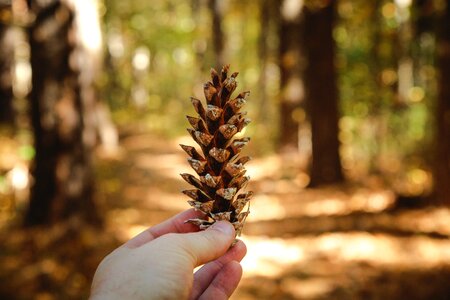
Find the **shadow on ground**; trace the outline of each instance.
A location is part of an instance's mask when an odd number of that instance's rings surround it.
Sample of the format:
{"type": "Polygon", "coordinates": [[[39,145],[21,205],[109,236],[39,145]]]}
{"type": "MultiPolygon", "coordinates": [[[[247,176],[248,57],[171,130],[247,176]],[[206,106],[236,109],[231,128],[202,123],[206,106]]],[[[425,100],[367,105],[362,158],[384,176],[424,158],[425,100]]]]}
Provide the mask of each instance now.
{"type": "MultiPolygon", "coordinates": [[[[392,192],[382,188],[373,189],[351,186],[335,186],[322,189],[305,189],[305,175],[298,171],[295,164],[285,164],[282,157],[272,156],[258,159],[249,164],[249,174],[253,178],[249,189],[253,189],[256,195],[252,201],[251,214],[248,219],[242,239],[247,243],[249,251],[243,262],[244,279],[232,299],[450,299],[450,210],[443,208],[428,208],[409,210],[390,210],[395,200],[392,192]]],[[[144,134],[125,137],[121,140],[122,149],[113,156],[99,152],[97,162],[97,201],[105,221],[103,229],[86,226],[75,217],[51,228],[22,229],[19,225],[23,208],[17,207],[12,218],[2,226],[0,233],[0,299],[82,299],[88,297],[90,282],[96,267],[102,258],[118,245],[142,230],[188,208],[185,197],[179,192],[188,186],[178,175],[190,171],[184,152],[177,147],[184,139],[168,141],[153,135],[144,134]]]]}

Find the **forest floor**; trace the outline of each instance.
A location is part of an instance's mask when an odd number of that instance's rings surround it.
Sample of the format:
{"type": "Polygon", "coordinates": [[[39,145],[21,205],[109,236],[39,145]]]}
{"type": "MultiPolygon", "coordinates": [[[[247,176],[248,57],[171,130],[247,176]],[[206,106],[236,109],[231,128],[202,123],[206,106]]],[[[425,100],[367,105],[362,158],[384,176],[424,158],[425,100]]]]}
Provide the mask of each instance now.
{"type": "MultiPolygon", "coordinates": [[[[395,196],[389,189],[343,185],[317,189],[304,189],[306,177],[290,159],[276,155],[256,159],[248,164],[248,172],[252,179],[248,189],[255,192],[249,217],[242,237],[248,248],[248,253],[243,262],[244,273],[242,283],[231,299],[450,299],[450,209],[434,207],[405,209],[394,209],[395,196]]],[[[146,228],[188,208],[185,197],[179,191],[188,187],[178,174],[190,171],[184,152],[179,149],[178,143],[193,144],[183,139],[168,141],[151,134],[122,136],[120,150],[113,155],[100,150],[97,154],[97,200],[105,222],[101,229],[85,225],[75,217],[50,228],[24,229],[20,224],[25,203],[14,202],[14,208],[1,205],[0,254],[0,299],[87,299],[91,279],[100,260],[115,247],[146,228]]]]}

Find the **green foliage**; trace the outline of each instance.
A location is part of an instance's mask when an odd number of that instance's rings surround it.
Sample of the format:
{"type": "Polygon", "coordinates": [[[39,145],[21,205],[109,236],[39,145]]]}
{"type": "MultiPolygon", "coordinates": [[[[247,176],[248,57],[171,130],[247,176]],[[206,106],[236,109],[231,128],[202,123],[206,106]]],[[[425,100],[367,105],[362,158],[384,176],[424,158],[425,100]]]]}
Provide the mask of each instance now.
{"type": "MultiPolygon", "coordinates": [[[[103,97],[111,106],[114,119],[122,127],[134,126],[171,136],[185,134],[186,123],[184,115],[194,113],[188,100],[191,95],[202,98],[202,84],[209,76],[209,68],[215,65],[211,43],[211,18],[207,5],[200,0],[195,7],[188,2],[170,1],[127,1],[105,0],[104,33],[107,46],[105,72],[100,82],[103,97]]],[[[241,88],[252,92],[248,105],[249,113],[254,121],[259,120],[260,94],[259,82],[260,66],[257,49],[260,30],[259,9],[258,2],[244,3],[237,1],[230,1],[225,6],[222,28],[226,36],[225,53],[232,70],[240,71],[238,81],[241,88]]],[[[267,143],[267,132],[273,137],[277,128],[254,122],[249,128],[249,133],[262,152],[272,149],[271,142],[267,143]]],[[[276,115],[275,96],[278,82],[272,80],[267,87],[271,101],[269,111],[276,115]]]]}
{"type": "Polygon", "coordinates": [[[157,131],[162,130],[168,134],[178,133],[184,119],[178,117],[182,112],[188,109],[187,97],[192,93],[191,89],[198,74],[197,69],[194,64],[195,56],[190,49],[195,40],[195,24],[188,3],[178,3],[174,1],[105,1],[106,11],[104,16],[105,26],[105,37],[107,44],[107,71],[102,82],[104,87],[104,97],[112,106],[115,119],[120,125],[128,125],[137,121],[140,125],[157,131]]]}
{"type": "MultiPolygon", "coordinates": [[[[434,36],[428,33],[417,35],[414,31],[415,25],[414,8],[390,0],[372,1],[339,1],[334,37],[337,45],[336,62],[339,76],[338,87],[340,92],[342,160],[348,176],[354,179],[360,178],[369,173],[384,174],[389,182],[393,182],[400,173],[418,169],[428,171],[430,153],[433,123],[432,115],[436,94],[434,79],[434,36]]],[[[186,133],[184,115],[194,113],[188,100],[188,96],[202,97],[202,83],[208,76],[209,68],[215,65],[212,46],[211,13],[204,1],[179,2],[174,0],[134,1],[105,0],[104,13],[104,30],[107,49],[105,72],[101,81],[103,97],[112,107],[114,119],[121,127],[148,130],[172,137],[186,133]]],[[[225,56],[232,69],[241,71],[238,79],[240,87],[251,92],[248,110],[253,122],[247,132],[253,139],[250,151],[261,154],[271,152],[277,135],[278,111],[277,105],[279,77],[277,50],[278,36],[276,19],[271,20],[270,31],[265,38],[269,41],[268,52],[264,62],[268,71],[265,87],[260,85],[263,62],[259,56],[261,32],[260,1],[245,2],[232,0],[222,2],[222,28],[225,38],[225,56]],[[269,101],[262,102],[264,94],[269,101]]]]}
{"type": "MultiPolygon", "coordinates": [[[[415,169],[430,171],[427,167],[430,145],[433,134],[432,114],[436,96],[436,89],[431,81],[429,71],[434,72],[433,60],[434,37],[429,35],[418,37],[413,35],[414,25],[409,16],[411,7],[403,7],[391,0],[379,1],[378,8],[373,1],[339,1],[339,19],[334,34],[338,48],[337,61],[342,114],[345,118],[341,124],[341,129],[345,133],[341,139],[343,150],[343,160],[348,172],[356,178],[367,172],[384,174],[386,180],[392,183],[402,174],[415,169]]],[[[409,193],[402,189],[401,193],[409,193]]]]}
{"type": "Polygon", "coordinates": [[[35,154],[35,148],[30,145],[23,145],[18,148],[19,156],[22,160],[29,161],[34,158],[35,154]]]}

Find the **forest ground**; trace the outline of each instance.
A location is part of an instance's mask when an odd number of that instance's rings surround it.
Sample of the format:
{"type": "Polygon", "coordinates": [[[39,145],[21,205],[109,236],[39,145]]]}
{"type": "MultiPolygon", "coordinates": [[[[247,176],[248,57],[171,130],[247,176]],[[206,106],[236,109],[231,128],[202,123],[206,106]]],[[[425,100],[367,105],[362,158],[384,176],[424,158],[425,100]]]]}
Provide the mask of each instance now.
{"type": "MultiPolygon", "coordinates": [[[[292,158],[273,155],[256,159],[249,163],[248,172],[252,178],[248,189],[256,192],[242,238],[247,243],[248,253],[243,262],[244,277],[233,299],[450,299],[450,209],[434,207],[394,209],[394,192],[379,186],[364,187],[351,185],[332,186],[319,189],[305,189],[306,178],[292,158]]],[[[0,299],[74,299],[87,298],[93,273],[101,259],[118,245],[146,228],[188,208],[185,197],[179,192],[189,186],[178,175],[184,172],[190,172],[185,153],[178,147],[179,143],[193,144],[189,139],[166,140],[152,134],[135,134],[121,137],[121,148],[113,154],[100,150],[97,154],[97,201],[105,221],[103,229],[86,226],[76,216],[51,228],[24,229],[19,225],[25,204],[15,203],[16,207],[8,211],[3,209],[0,214],[16,214],[0,228],[0,299]]]]}

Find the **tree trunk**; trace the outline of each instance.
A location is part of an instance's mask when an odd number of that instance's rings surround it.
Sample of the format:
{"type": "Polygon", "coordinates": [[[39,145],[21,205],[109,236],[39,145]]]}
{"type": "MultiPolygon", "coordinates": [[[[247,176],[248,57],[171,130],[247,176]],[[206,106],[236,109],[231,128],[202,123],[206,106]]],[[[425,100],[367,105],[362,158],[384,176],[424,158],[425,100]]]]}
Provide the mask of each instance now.
{"type": "Polygon", "coordinates": [[[44,4],[40,1],[29,1],[30,9],[35,15],[35,19],[29,30],[29,39],[31,51],[32,83],[32,90],[30,95],[32,124],[34,132],[36,154],[32,174],[35,180],[31,190],[30,204],[25,220],[27,225],[48,224],[74,216],[88,222],[98,224],[99,220],[95,207],[93,197],[94,182],[91,161],[92,135],[90,135],[92,123],[87,122],[84,115],[88,110],[82,97],[89,93],[84,90],[85,84],[81,78],[82,62],[76,59],[76,41],[74,33],[74,12],[71,7],[62,1],[54,1],[44,4]]]}
{"type": "Polygon", "coordinates": [[[316,10],[306,7],[305,10],[305,45],[307,53],[308,63],[305,71],[306,95],[309,114],[311,121],[312,149],[311,186],[315,186],[325,184],[337,183],[343,180],[339,152],[338,129],[338,92],[336,82],[336,76],[334,62],[335,45],[332,34],[335,11],[335,2],[331,1],[327,7],[316,10]]]}
{"type": "Polygon", "coordinates": [[[304,82],[302,73],[305,63],[304,50],[302,46],[303,16],[301,6],[295,13],[286,9],[286,1],[282,1],[280,7],[279,46],[280,86],[280,125],[279,148],[282,152],[299,151],[299,126],[303,125],[306,120],[304,107],[305,103],[304,82]]]}
{"type": "Polygon", "coordinates": [[[437,132],[435,141],[436,153],[436,161],[434,178],[435,184],[435,195],[437,204],[450,206],[450,86],[449,82],[450,74],[450,0],[446,0],[447,5],[438,27],[437,44],[437,63],[439,73],[438,86],[438,101],[436,114],[437,126],[437,132]]]}
{"type": "Polygon", "coordinates": [[[12,83],[12,69],[14,54],[14,39],[11,27],[8,22],[11,22],[12,14],[10,5],[0,3],[0,15],[5,16],[0,21],[0,124],[4,125],[13,126],[14,122],[13,96],[12,83]]]}

